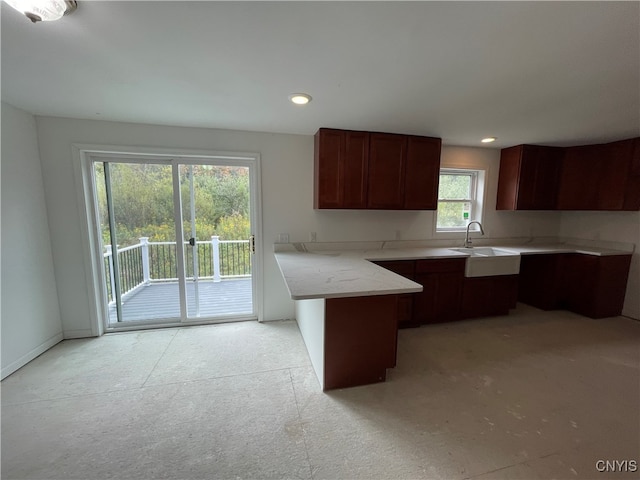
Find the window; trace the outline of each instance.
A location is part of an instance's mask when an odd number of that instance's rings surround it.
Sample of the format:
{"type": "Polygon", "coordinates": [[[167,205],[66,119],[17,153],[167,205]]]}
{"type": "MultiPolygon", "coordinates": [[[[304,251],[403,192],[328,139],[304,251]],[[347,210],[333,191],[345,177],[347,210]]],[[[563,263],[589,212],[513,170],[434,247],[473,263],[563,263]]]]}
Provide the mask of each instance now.
{"type": "Polygon", "coordinates": [[[479,170],[459,169],[440,169],[436,232],[453,232],[466,230],[468,223],[472,221],[480,221],[482,214],[482,188],[484,172],[479,170]]]}

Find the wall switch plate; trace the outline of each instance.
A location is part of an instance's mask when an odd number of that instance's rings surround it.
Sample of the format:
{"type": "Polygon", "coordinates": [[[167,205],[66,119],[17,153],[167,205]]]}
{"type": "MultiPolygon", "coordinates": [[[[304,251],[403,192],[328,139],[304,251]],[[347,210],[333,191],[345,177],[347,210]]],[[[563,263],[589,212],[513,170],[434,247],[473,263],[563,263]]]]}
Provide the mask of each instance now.
{"type": "Polygon", "coordinates": [[[310,242],[316,242],[317,240],[317,236],[316,232],[310,232],[310,242]]]}
{"type": "Polygon", "coordinates": [[[289,243],[289,234],[287,233],[280,233],[278,237],[278,243],[289,243]]]}

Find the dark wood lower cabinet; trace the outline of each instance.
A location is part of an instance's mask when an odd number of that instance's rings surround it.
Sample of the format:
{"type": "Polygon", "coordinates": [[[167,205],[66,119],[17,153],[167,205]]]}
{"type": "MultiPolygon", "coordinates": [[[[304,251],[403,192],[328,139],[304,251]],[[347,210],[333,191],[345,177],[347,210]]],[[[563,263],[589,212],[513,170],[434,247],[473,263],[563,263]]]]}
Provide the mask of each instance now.
{"type": "Polygon", "coordinates": [[[324,390],[355,386],[385,381],[386,369],[396,366],[397,331],[397,295],[338,298],[326,299],[325,306],[324,347],[324,390]]]}
{"type": "MultiPolygon", "coordinates": [[[[398,308],[397,312],[398,318],[398,328],[403,328],[418,327],[421,323],[415,319],[413,306],[414,302],[414,294],[400,294],[398,297],[398,308]]],[[[398,261],[375,261],[374,263],[384,268],[411,280],[415,280],[415,260],[400,260],[398,261]]]]}
{"type": "Polygon", "coordinates": [[[561,308],[561,300],[563,296],[560,278],[561,260],[567,254],[554,254],[550,255],[521,255],[518,295],[518,300],[523,303],[545,310],[553,310],[561,308]]]}
{"type": "Polygon", "coordinates": [[[569,253],[522,255],[519,275],[512,275],[481,277],[464,277],[465,258],[386,261],[378,261],[374,263],[423,285],[423,293],[397,295],[396,312],[398,328],[415,327],[425,324],[439,323],[471,318],[508,314],[510,309],[515,308],[517,301],[545,310],[565,309],[593,318],[601,318],[620,315],[622,311],[631,259],[631,255],[600,256],[569,253]]]}
{"type": "Polygon", "coordinates": [[[516,307],[518,287],[518,275],[503,275],[499,276],[475,277],[465,277],[462,300],[462,318],[471,318],[487,316],[504,315],[508,314],[510,309],[516,307]]]}
{"type": "Polygon", "coordinates": [[[457,320],[461,319],[461,302],[466,258],[451,259],[416,260],[416,266],[415,281],[423,286],[423,292],[414,295],[414,316],[416,321],[422,324],[438,323],[457,320]]]}
{"type": "Polygon", "coordinates": [[[518,275],[468,278],[464,276],[466,258],[388,261],[374,261],[378,265],[423,285],[423,292],[414,294],[398,294],[397,312],[399,328],[416,327],[424,324],[443,323],[462,319],[493,315],[503,315],[508,313],[509,309],[514,308],[517,300],[518,275]]]}
{"type": "Polygon", "coordinates": [[[561,257],[560,280],[563,285],[562,292],[561,307],[592,318],[603,318],[621,315],[625,297],[627,281],[630,267],[631,255],[601,256],[570,254],[561,257]]]}
{"type": "Polygon", "coordinates": [[[545,310],[566,309],[593,318],[602,318],[620,315],[623,307],[631,259],[631,255],[600,256],[580,254],[537,254],[521,256],[518,299],[522,302],[545,310]]]}

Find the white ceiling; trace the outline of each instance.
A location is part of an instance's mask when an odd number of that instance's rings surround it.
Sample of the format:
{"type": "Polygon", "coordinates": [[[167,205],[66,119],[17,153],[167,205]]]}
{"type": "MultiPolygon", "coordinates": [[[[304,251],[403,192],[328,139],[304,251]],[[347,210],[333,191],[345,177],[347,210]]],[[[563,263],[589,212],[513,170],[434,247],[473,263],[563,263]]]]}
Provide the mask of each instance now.
{"type": "Polygon", "coordinates": [[[3,3],[1,12],[2,56],[2,100],[37,115],[256,131],[313,134],[320,126],[438,136],[448,145],[478,145],[482,136],[498,136],[497,146],[531,143],[562,145],[606,141],[640,135],[640,2],[286,2],[80,1],[76,12],[58,22],[33,24],[3,3]],[[286,96],[299,91],[310,93],[314,100],[305,107],[293,106],[286,96]]]}

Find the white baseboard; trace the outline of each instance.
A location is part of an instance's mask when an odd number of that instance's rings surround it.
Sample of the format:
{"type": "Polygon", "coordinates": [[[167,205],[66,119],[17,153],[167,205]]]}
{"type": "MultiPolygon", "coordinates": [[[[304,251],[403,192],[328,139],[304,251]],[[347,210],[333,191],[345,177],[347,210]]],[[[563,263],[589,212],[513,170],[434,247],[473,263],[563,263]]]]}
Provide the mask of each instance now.
{"type": "Polygon", "coordinates": [[[98,337],[91,329],[79,329],[77,330],[65,330],[63,335],[65,339],[74,339],[81,338],[98,337]]]}
{"type": "Polygon", "coordinates": [[[60,332],[19,358],[15,361],[6,366],[3,366],[0,373],[0,379],[4,379],[9,375],[13,373],[23,366],[43,353],[58,343],[63,340],[63,334],[60,332]]]}

